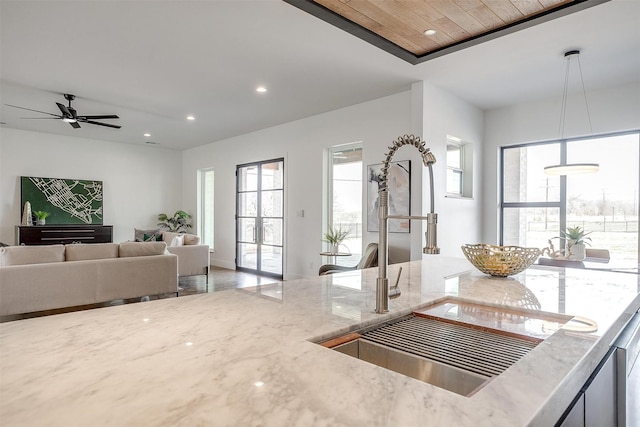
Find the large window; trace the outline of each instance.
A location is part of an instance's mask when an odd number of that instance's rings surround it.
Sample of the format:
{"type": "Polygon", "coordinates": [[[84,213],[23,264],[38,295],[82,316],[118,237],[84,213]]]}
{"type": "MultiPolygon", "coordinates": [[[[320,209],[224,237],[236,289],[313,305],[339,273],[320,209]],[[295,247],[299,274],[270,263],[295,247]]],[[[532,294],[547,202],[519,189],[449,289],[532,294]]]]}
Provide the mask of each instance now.
{"type": "Polygon", "coordinates": [[[363,175],[362,152],[362,143],[357,143],[333,147],[329,150],[328,191],[328,204],[327,227],[341,228],[350,232],[339,250],[351,253],[351,257],[337,257],[336,262],[342,265],[355,265],[360,259],[362,251],[362,207],[363,187],[362,183],[363,175]]]}
{"type": "Polygon", "coordinates": [[[635,132],[605,136],[503,147],[501,151],[501,244],[543,248],[549,246],[549,239],[557,250],[565,244],[558,238],[560,231],[576,225],[590,232],[590,248],[608,249],[612,259],[638,260],[638,198],[640,153],[640,133],[635,132]],[[544,166],[565,163],[599,163],[598,173],[561,176],[545,175],[544,166]]]}
{"type": "Polygon", "coordinates": [[[204,169],[199,171],[198,180],[198,225],[197,230],[202,239],[202,243],[209,245],[210,250],[213,251],[214,245],[214,169],[204,169]]]}
{"type": "Polygon", "coordinates": [[[446,177],[446,190],[447,196],[462,197],[469,198],[473,197],[473,151],[471,143],[464,142],[459,138],[447,134],[446,177]]]}

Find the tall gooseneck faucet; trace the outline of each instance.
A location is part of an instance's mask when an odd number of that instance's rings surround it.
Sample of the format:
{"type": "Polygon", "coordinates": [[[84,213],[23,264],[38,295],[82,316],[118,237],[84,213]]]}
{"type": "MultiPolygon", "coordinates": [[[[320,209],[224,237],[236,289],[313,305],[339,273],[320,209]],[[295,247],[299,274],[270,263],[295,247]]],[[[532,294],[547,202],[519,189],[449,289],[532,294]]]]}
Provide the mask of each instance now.
{"type": "MultiPolygon", "coordinates": [[[[388,258],[388,238],[387,227],[389,219],[418,219],[427,221],[427,230],[425,234],[426,244],[422,252],[426,254],[439,254],[440,250],[437,246],[437,215],[434,211],[434,187],[432,166],[436,161],[435,156],[420,138],[413,135],[404,135],[395,140],[389,150],[383,162],[382,173],[378,191],[379,207],[378,211],[379,227],[378,260],[379,273],[376,283],[376,313],[388,313],[389,287],[389,281],[387,276],[388,258]],[[430,213],[426,216],[419,216],[389,215],[388,195],[388,173],[391,161],[397,150],[404,145],[414,146],[421,154],[424,166],[429,169],[430,195],[430,213]]],[[[393,291],[395,297],[400,296],[400,291],[396,284],[393,291]]]]}

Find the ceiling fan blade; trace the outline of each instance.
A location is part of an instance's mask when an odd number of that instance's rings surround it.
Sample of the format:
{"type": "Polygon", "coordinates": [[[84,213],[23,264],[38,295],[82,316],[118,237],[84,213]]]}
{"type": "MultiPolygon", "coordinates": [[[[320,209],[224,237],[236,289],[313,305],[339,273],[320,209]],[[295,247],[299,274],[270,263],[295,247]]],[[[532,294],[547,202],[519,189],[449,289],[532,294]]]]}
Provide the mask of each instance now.
{"type": "Polygon", "coordinates": [[[64,105],[56,102],[57,105],[62,113],[64,117],[70,118],[74,118],[73,117],[71,113],[68,108],[64,105]]]}
{"type": "Polygon", "coordinates": [[[46,114],[57,117],[57,118],[61,118],[61,116],[56,114],[50,113],[32,109],[27,108],[9,104],[5,104],[5,105],[16,108],[30,111],[46,114]]]}
{"type": "Polygon", "coordinates": [[[60,120],[61,118],[60,116],[56,116],[54,117],[20,117],[20,119],[45,119],[60,120]]]}
{"type": "Polygon", "coordinates": [[[80,120],[84,123],[85,123],[102,126],[109,127],[117,129],[120,129],[121,127],[122,126],[98,122],[93,121],[89,120],[80,120]]]}
{"type": "Polygon", "coordinates": [[[81,127],[79,123],[77,122],[69,122],[70,125],[75,129],[77,129],[81,127]]]}
{"type": "Polygon", "coordinates": [[[90,115],[88,116],[78,116],[78,119],[89,119],[87,120],[96,119],[119,119],[119,116],[115,115],[90,115]]]}

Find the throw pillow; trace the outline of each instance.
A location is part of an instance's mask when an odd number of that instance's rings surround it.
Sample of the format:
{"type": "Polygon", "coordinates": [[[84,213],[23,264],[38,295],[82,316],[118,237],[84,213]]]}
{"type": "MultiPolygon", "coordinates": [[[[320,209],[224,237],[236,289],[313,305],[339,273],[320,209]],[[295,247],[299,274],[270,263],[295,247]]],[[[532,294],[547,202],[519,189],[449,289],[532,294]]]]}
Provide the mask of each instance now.
{"type": "Polygon", "coordinates": [[[141,242],[145,241],[144,239],[144,235],[146,234],[150,236],[153,235],[160,235],[161,233],[160,229],[150,229],[146,230],[140,229],[134,229],[134,240],[137,242],[141,242]]]}
{"type": "Polygon", "coordinates": [[[172,238],[172,239],[169,246],[174,247],[179,246],[183,246],[184,244],[184,235],[180,235],[172,238]]]}
{"type": "Polygon", "coordinates": [[[185,234],[184,237],[184,244],[187,245],[199,245],[200,243],[200,237],[197,235],[189,234],[185,234]]]}
{"type": "Polygon", "coordinates": [[[146,242],[161,241],[163,240],[161,234],[152,234],[150,235],[145,233],[143,236],[143,241],[146,242]]]}

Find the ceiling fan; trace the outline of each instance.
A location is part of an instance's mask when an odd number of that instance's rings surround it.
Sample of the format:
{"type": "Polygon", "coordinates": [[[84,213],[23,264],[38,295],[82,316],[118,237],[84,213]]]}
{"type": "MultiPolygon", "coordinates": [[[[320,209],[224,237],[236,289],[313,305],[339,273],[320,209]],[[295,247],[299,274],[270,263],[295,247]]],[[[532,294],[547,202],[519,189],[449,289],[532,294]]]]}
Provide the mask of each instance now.
{"type": "Polygon", "coordinates": [[[56,103],[62,114],[55,114],[31,109],[14,105],[4,104],[8,106],[49,115],[55,117],[24,117],[21,119],[59,119],[70,124],[73,128],[77,129],[81,127],[79,123],[84,123],[120,129],[122,126],[93,121],[97,119],[119,119],[119,116],[115,115],[90,115],[82,116],[78,115],[76,110],[71,106],[71,102],[75,99],[75,95],[69,94],[64,94],[64,98],[68,101],[69,105],[67,106],[57,102],[56,103]]]}

